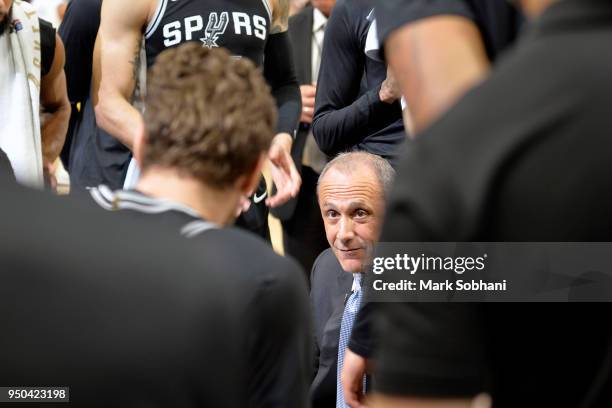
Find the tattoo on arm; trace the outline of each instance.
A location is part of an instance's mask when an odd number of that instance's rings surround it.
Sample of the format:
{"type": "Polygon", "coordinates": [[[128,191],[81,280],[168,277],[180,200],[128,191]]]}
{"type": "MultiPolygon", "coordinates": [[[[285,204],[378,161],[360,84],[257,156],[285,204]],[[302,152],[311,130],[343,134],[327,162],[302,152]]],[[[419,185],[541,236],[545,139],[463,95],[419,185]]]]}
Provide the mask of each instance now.
{"type": "Polygon", "coordinates": [[[141,44],[142,43],[138,42],[135,49],[133,57],[129,62],[129,63],[133,65],[132,75],[132,79],[135,85],[138,81],[139,72],[140,66],[140,58],[141,44]]]}
{"type": "Polygon", "coordinates": [[[288,27],[289,16],[290,0],[277,0],[275,6],[273,16],[273,21],[270,30],[270,34],[274,34],[286,31],[288,27]]]}
{"type": "Polygon", "coordinates": [[[137,42],[133,57],[129,62],[133,65],[132,73],[133,89],[131,100],[131,104],[142,102],[143,94],[141,88],[143,84],[140,83],[141,57],[141,42],[137,42]]]}

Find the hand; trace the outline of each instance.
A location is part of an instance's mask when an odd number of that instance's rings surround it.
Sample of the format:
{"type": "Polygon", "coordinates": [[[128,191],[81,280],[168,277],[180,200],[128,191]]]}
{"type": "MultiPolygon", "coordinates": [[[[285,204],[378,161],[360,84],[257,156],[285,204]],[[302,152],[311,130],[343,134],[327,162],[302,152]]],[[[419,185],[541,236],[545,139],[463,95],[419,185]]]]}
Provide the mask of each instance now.
{"type": "Polygon", "coordinates": [[[312,122],[314,112],[316,89],[316,82],[311,85],[301,85],[300,87],[302,106],[302,112],[300,122],[304,123],[311,124],[312,122]]]}
{"type": "Polygon", "coordinates": [[[398,82],[396,80],[394,75],[388,67],[387,70],[387,77],[383,82],[379,94],[380,101],[390,104],[400,99],[402,95],[398,82]]]}
{"type": "Polygon", "coordinates": [[[276,194],[266,200],[266,204],[270,207],[276,207],[281,205],[288,201],[291,197],[295,197],[298,193],[301,185],[301,178],[296,168],[291,155],[291,147],[294,139],[287,133],[280,133],[274,137],[268,155],[272,179],[277,189],[276,194]]]}
{"type": "Polygon", "coordinates": [[[347,348],[345,352],[341,376],[341,380],[345,403],[352,408],[368,408],[364,403],[363,377],[366,373],[367,363],[366,359],[347,348]]]}
{"type": "Polygon", "coordinates": [[[240,214],[245,213],[249,210],[251,203],[250,196],[241,196],[235,214],[236,217],[240,216],[240,214]]]}
{"type": "Polygon", "coordinates": [[[55,161],[50,163],[45,163],[43,166],[43,173],[45,185],[49,187],[52,192],[57,192],[57,180],[55,175],[56,169],[55,161]]]}

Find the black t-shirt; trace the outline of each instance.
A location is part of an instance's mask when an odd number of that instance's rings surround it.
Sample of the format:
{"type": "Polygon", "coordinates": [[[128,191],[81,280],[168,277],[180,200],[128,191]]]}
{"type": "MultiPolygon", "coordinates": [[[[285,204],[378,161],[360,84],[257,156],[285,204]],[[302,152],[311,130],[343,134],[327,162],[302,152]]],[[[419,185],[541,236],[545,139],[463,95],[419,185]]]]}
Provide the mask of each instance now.
{"type": "MultiPolygon", "coordinates": [[[[608,175],[612,156],[612,125],[608,107],[612,105],[612,53],[608,50],[612,39],[612,3],[602,0],[566,0],[554,4],[526,34],[515,49],[496,66],[488,80],[470,92],[417,139],[398,168],[398,182],[390,199],[382,241],[457,241],[498,242],[511,241],[582,242],[612,240],[612,181],[608,175]]],[[[492,393],[495,408],[524,406],[577,407],[585,397],[606,360],[606,351],[612,344],[612,326],[596,318],[612,314],[612,304],[406,304],[386,305],[383,313],[377,389],[393,395],[468,396],[482,389],[492,393]]],[[[603,392],[610,392],[612,377],[603,378],[603,392]]],[[[610,407],[604,396],[591,407],[610,407]]]]}
{"type": "Polygon", "coordinates": [[[493,62],[502,50],[514,42],[523,21],[521,14],[506,0],[388,0],[377,4],[376,12],[377,24],[380,39],[383,43],[392,31],[408,23],[430,17],[442,15],[452,15],[464,17],[474,22],[480,31],[489,57],[493,62]]]}
{"type": "Polygon", "coordinates": [[[214,253],[216,258],[223,260],[227,274],[238,292],[244,294],[236,303],[237,312],[241,314],[244,328],[247,334],[242,340],[248,356],[247,378],[250,407],[288,407],[305,408],[308,400],[308,388],[312,363],[311,354],[312,350],[308,308],[308,296],[304,274],[294,261],[276,255],[267,243],[254,235],[236,228],[219,228],[201,219],[191,208],[166,200],[151,198],[135,191],[112,191],[107,187],[101,186],[90,190],[91,195],[99,206],[107,210],[128,213],[134,218],[147,219],[199,243],[209,253],[214,253]]]}
{"type": "Polygon", "coordinates": [[[45,75],[50,71],[53,64],[54,57],[56,45],[56,32],[52,25],[48,22],[42,19],[39,19],[40,36],[41,44],[41,76],[45,75]]]}
{"type": "MultiPolygon", "coordinates": [[[[238,343],[248,332],[243,319],[234,310],[234,303],[243,296],[226,272],[225,260],[215,256],[214,245],[210,251],[163,228],[122,214],[105,213],[91,203],[91,199],[61,198],[21,187],[0,177],[0,268],[1,272],[0,301],[2,332],[0,339],[0,384],[38,384],[70,386],[70,407],[81,408],[122,407],[246,407],[246,389],[242,379],[246,357],[238,343]]],[[[43,405],[39,402],[22,405],[31,407],[43,405]]]]}
{"type": "Polygon", "coordinates": [[[101,0],[80,0],[76,2],[70,2],[62,22],[59,28],[59,34],[65,46],[66,58],[65,70],[67,81],[68,96],[71,103],[82,102],[89,97],[91,85],[92,71],[93,51],[100,21],[101,0]]]}
{"type": "Polygon", "coordinates": [[[405,137],[400,102],[388,104],[381,101],[379,95],[381,85],[387,74],[385,64],[366,56],[365,49],[368,32],[373,21],[373,10],[376,3],[369,0],[339,0],[326,26],[317,87],[316,103],[312,127],[313,134],[320,149],[331,157],[348,150],[366,151],[392,160],[399,156],[405,137]]]}

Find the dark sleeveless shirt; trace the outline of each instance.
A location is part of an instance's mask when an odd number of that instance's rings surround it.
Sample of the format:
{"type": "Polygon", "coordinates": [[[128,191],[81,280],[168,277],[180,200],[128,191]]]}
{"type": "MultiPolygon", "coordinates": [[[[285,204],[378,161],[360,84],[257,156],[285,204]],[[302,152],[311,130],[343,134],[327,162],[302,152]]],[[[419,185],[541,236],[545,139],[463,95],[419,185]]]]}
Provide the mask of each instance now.
{"type": "Polygon", "coordinates": [[[149,67],[153,64],[157,56],[166,49],[176,46],[188,41],[200,42],[204,46],[212,48],[217,47],[226,47],[234,56],[250,58],[257,66],[263,65],[264,50],[271,22],[271,8],[268,0],[159,0],[156,12],[145,31],[145,40],[147,63],[149,67]]]}

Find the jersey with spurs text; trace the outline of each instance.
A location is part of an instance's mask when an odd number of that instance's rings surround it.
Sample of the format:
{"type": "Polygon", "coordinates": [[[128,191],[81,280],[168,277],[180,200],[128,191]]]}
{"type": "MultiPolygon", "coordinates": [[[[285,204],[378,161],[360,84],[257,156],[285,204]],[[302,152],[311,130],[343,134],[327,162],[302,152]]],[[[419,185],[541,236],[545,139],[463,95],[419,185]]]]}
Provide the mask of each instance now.
{"type": "Polygon", "coordinates": [[[238,57],[247,57],[260,67],[263,63],[264,50],[272,18],[272,11],[269,0],[158,0],[158,5],[155,13],[145,31],[145,42],[148,67],[153,64],[157,56],[166,49],[177,46],[188,41],[200,42],[204,48],[225,47],[234,55],[238,57]]]}

